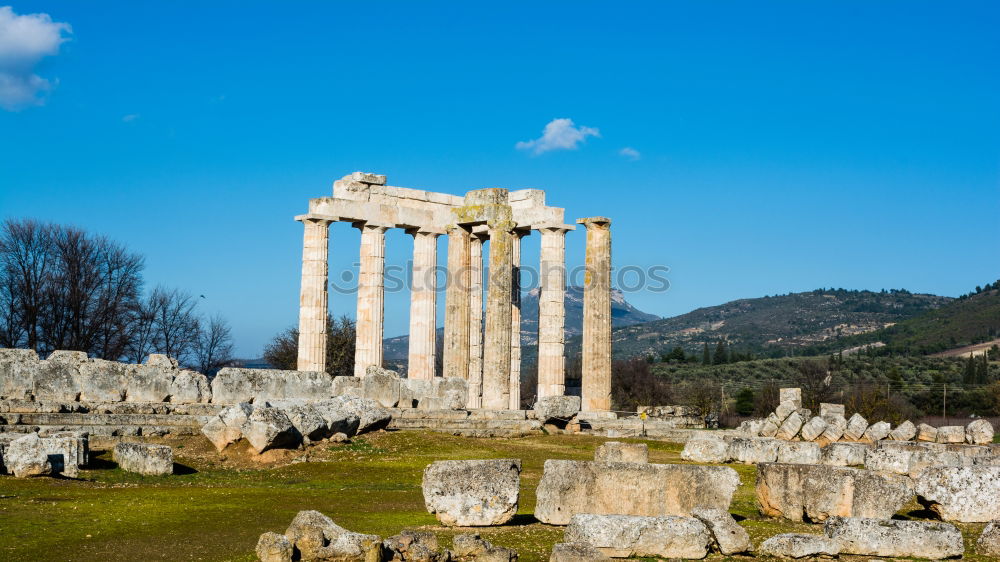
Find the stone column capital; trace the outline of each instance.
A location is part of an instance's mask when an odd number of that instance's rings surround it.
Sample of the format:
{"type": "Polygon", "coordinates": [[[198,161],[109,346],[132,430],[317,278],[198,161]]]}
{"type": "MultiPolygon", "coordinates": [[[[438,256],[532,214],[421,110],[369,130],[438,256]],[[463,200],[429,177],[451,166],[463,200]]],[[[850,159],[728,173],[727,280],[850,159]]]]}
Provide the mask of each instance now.
{"type": "Polygon", "coordinates": [[[588,230],[593,228],[606,229],[610,228],[611,218],[596,216],[598,217],[590,217],[580,218],[576,220],[577,224],[583,224],[588,230]]]}
{"type": "Polygon", "coordinates": [[[389,229],[394,227],[393,225],[389,225],[376,223],[371,221],[357,221],[352,223],[352,227],[357,228],[362,231],[367,230],[377,230],[384,233],[389,229]]]}
{"type": "Polygon", "coordinates": [[[435,229],[427,227],[416,227],[412,228],[405,229],[406,234],[416,237],[419,235],[427,235],[432,236],[436,239],[437,237],[447,233],[443,230],[439,229],[435,229]]]}
{"type": "Polygon", "coordinates": [[[309,224],[323,226],[327,226],[333,222],[335,222],[339,219],[337,217],[333,217],[310,215],[301,215],[295,217],[295,220],[304,224],[309,224]]]}

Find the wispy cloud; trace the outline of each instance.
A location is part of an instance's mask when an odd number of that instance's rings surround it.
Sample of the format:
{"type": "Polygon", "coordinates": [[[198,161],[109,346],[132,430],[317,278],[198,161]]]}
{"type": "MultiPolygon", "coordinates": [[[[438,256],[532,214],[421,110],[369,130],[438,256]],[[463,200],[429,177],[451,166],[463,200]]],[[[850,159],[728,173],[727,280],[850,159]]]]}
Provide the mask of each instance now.
{"type": "Polygon", "coordinates": [[[624,157],[632,161],[640,160],[642,154],[637,150],[631,147],[624,147],[619,150],[619,154],[624,157]]]}
{"type": "Polygon", "coordinates": [[[62,34],[73,33],[69,24],[54,22],[48,14],[36,14],[18,15],[8,6],[0,6],[0,107],[12,111],[33,105],[41,105],[44,101],[44,94],[53,88],[52,82],[35,74],[34,70],[39,61],[46,56],[56,55],[61,44],[69,39],[62,34]]]}
{"type": "Polygon", "coordinates": [[[138,114],[128,114],[122,117],[122,121],[126,123],[130,123],[133,122],[139,118],[141,116],[138,114]]]}
{"type": "Polygon", "coordinates": [[[545,126],[541,137],[533,140],[519,142],[515,145],[516,149],[530,151],[536,155],[555,150],[574,150],[590,136],[600,137],[599,129],[595,128],[582,126],[578,127],[569,118],[554,119],[545,126]]]}

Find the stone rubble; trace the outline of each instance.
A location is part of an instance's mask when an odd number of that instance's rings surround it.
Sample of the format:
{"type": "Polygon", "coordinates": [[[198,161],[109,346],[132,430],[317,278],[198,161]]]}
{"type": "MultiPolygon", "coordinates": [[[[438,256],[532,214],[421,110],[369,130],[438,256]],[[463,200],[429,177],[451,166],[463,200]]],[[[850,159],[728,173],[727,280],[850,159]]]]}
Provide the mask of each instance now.
{"type": "Polygon", "coordinates": [[[838,542],[822,535],[817,535],[797,533],[786,533],[773,536],[765,540],[760,546],[757,552],[758,554],[783,558],[790,558],[794,559],[821,556],[837,556],[840,552],[840,546],[838,542]]]}
{"type": "Polygon", "coordinates": [[[752,544],[748,532],[739,525],[728,511],[717,508],[708,508],[699,506],[692,510],[692,515],[706,525],[712,535],[714,547],[723,555],[730,555],[752,551],[752,544]]]}
{"type": "Polygon", "coordinates": [[[840,554],[893,557],[905,557],[924,558],[937,560],[963,556],[964,546],[962,534],[953,524],[935,522],[832,517],[824,523],[824,532],[831,539],[840,544],[840,554]]]}
{"type": "Polygon", "coordinates": [[[501,525],[511,520],[517,511],[519,496],[521,461],[516,459],[492,459],[488,460],[455,460],[437,461],[427,466],[423,474],[422,489],[426,509],[446,526],[484,526],[501,525]]]}

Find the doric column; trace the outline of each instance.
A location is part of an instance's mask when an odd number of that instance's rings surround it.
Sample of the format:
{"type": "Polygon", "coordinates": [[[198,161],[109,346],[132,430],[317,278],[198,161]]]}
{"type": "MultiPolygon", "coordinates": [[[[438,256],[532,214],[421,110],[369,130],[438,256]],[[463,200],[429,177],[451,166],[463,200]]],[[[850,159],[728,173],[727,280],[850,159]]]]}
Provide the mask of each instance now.
{"type": "Polygon", "coordinates": [[[305,227],[304,234],[300,302],[297,371],[325,371],[328,315],[328,262],[329,228],[330,220],[311,218],[299,218],[305,227]]]}
{"type": "Polygon", "coordinates": [[[564,353],[565,331],[565,233],[568,231],[564,228],[541,228],[540,284],[538,322],[538,398],[565,395],[565,358],[564,353]]]}
{"type": "Polygon", "coordinates": [[[499,220],[489,225],[490,251],[489,272],[484,337],[483,386],[482,408],[497,410],[509,408],[510,400],[511,345],[512,308],[511,304],[512,264],[512,247],[515,236],[512,232],[513,224],[510,220],[499,220]]]}
{"type": "Polygon", "coordinates": [[[611,303],[610,292],[611,254],[610,219],[603,217],[590,217],[576,220],[586,227],[586,265],[584,287],[584,315],[582,349],[582,411],[605,411],[611,409],[611,303]]]}
{"type": "Polygon", "coordinates": [[[468,382],[469,393],[467,407],[471,409],[481,408],[482,404],[483,346],[483,265],[482,250],[484,239],[484,235],[472,234],[470,250],[470,352],[468,382]]]}
{"type": "Polygon", "coordinates": [[[357,298],[355,365],[354,376],[364,376],[369,366],[382,366],[383,355],[384,273],[384,252],[386,227],[367,223],[359,223],[355,225],[361,230],[360,259],[357,298]]]}
{"type": "Polygon", "coordinates": [[[408,378],[418,380],[432,380],[435,373],[436,320],[436,286],[437,238],[439,234],[417,230],[408,232],[414,237],[412,268],[408,369],[408,378]]]}
{"type": "Polygon", "coordinates": [[[511,285],[511,367],[509,389],[509,409],[520,409],[521,394],[520,389],[521,363],[521,281],[520,277],[521,271],[521,241],[524,236],[528,235],[531,231],[515,231],[512,236],[511,257],[512,270],[511,285]]]}
{"type": "Polygon", "coordinates": [[[443,369],[443,376],[468,379],[469,368],[470,318],[469,296],[470,276],[470,231],[460,226],[453,226],[448,229],[447,277],[443,369]]]}

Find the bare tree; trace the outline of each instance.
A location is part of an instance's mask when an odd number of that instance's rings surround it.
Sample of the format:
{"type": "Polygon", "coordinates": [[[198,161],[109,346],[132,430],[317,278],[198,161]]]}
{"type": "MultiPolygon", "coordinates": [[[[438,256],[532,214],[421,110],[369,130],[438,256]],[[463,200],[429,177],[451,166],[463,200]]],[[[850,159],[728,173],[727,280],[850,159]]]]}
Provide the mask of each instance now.
{"type": "Polygon", "coordinates": [[[48,263],[51,256],[50,229],[34,220],[6,220],[0,230],[0,283],[3,287],[2,331],[3,345],[7,347],[23,347],[38,349],[39,325],[43,310],[43,293],[45,289],[48,263]]]}
{"type": "Polygon", "coordinates": [[[194,350],[195,364],[199,372],[208,375],[213,375],[221,368],[232,362],[232,354],[233,348],[230,328],[225,319],[217,315],[210,318],[207,324],[200,327],[194,350]]]}
{"type": "Polygon", "coordinates": [[[183,364],[190,365],[199,330],[199,322],[195,312],[196,301],[191,294],[175,289],[167,289],[157,286],[148,297],[154,317],[153,332],[156,351],[176,359],[183,364]]]}

